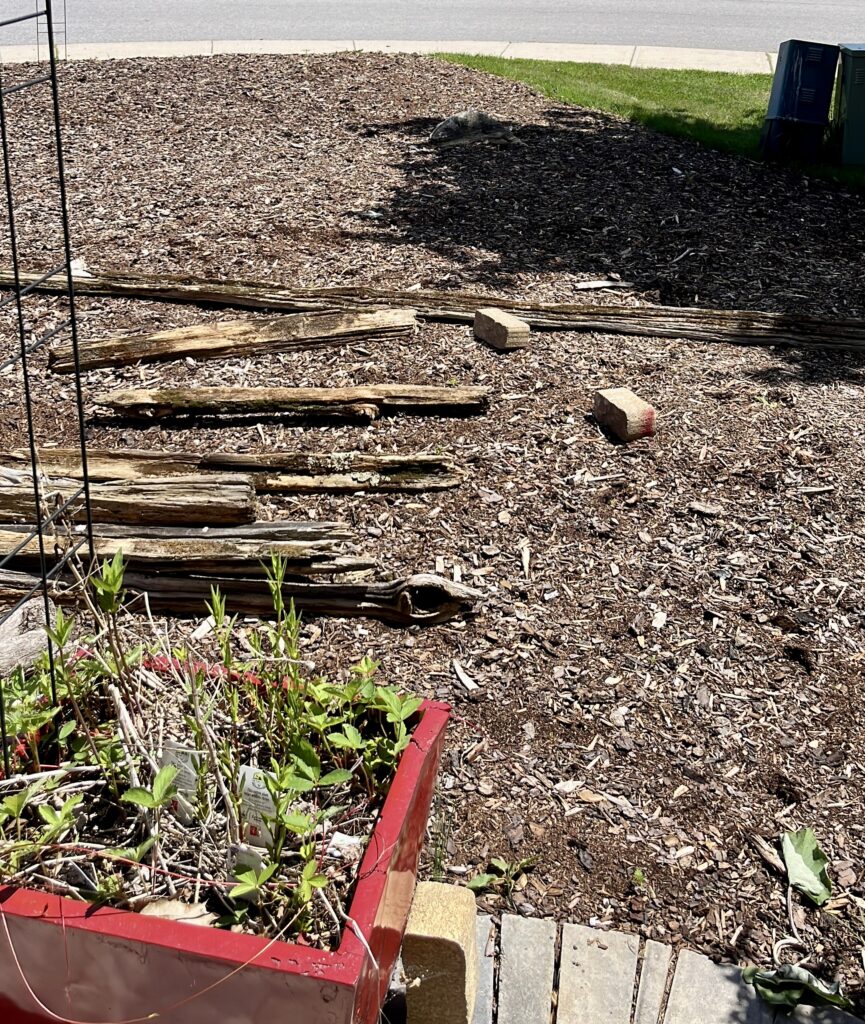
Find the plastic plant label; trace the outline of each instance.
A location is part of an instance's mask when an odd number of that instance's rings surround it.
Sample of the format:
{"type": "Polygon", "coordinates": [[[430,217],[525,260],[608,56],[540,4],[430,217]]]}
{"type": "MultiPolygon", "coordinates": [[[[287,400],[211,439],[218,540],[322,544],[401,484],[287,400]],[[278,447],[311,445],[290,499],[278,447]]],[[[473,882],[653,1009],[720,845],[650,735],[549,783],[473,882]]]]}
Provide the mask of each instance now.
{"type": "Polygon", "coordinates": [[[266,773],[261,769],[245,765],[240,768],[239,777],[239,785],[241,797],[242,831],[244,840],[253,845],[262,847],[267,846],[272,837],[271,833],[265,822],[265,816],[274,817],[275,805],[266,787],[264,779],[266,773]]]}
{"type": "Polygon", "coordinates": [[[171,810],[182,823],[189,824],[194,820],[194,800],[188,799],[196,796],[198,783],[198,769],[204,758],[204,754],[192,748],[186,747],[174,740],[167,740],[164,744],[159,766],[173,765],[177,770],[174,782],[177,793],[169,805],[171,810]]]}
{"type": "Polygon", "coordinates": [[[258,874],[264,869],[264,858],[257,848],[244,843],[231,845],[228,849],[227,866],[229,875],[233,881],[238,881],[238,872],[252,869],[258,874]]]}

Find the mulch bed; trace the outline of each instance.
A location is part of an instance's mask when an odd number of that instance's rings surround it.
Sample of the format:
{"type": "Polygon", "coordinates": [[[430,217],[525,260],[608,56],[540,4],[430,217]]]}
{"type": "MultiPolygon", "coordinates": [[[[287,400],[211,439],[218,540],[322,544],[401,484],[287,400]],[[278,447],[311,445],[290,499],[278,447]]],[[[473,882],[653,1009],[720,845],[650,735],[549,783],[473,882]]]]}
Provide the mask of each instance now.
{"type": "MultiPolygon", "coordinates": [[[[331,428],[236,422],[217,429],[137,427],[100,418],[87,402],[92,445],[134,447],[452,452],[471,474],[457,491],[429,495],[267,498],[262,516],[345,518],[365,539],[385,575],[438,570],[479,588],[483,595],[473,618],[419,633],[364,621],[318,620],[305,623],[305,647],[323,671],[336,674],[367,652],[384,664],[381,678],[456,705],[434,817],[427,870],[463,880],[493,856],[538,859],[526,885],[514,894],[517,910],[632,930],[729,960],[770,964],[772,943],[790,932],[785,884],[761,858],[750,838],[811,825],[831,861],[836,896],[821,912],[794,901],[792,913],[820,974],[841,977],[862,1003],[865,878],[863,663],[865,652],[862,407],[865,363],[861,357],[571,333],[538,333],[529,350],[504,356],[477,345],[467,327],[426,324],[413,339],[279,357],[93,371],[85,389],[166,384],[342,385],[385,382],[484,384],[494,389],[491,413],[474,420],[398,419],[331,428]],[[628,385],[658,408],[658,438],[620,447],[603,436],[587,416],[596,387],[628,385]],[[454,672],[454,660],[480,687],[468,693],[454,672]]],[[[698,305],[863,316],[863,198],[784,170],[714,153],[598,113],[558,107],[521,86],[422,58],[349,55],[334,57],[232,57],[80,63],[64,67],[63,101],[75,252],[93,267],[278,280],[299,285],[346,284],[475,288],[535,299],[698,305]],[[470,105],[514,121],[524,145],[430,152],[422,144],[435,122],[470,105]],[[614,273],[636,283],[630,292],[574,293],[575,281],[614,273]]],[[[164,328],[238,315],[179,306],[81,298],[82,337],[164,328]]],[[[50,265],[40,175],[38,111],[14,108],[15,155],[39,166],[17,181],[26,267],[50,265]]],[[[73,438],[72,383],[49,376],[37,358],[36,419],[44,439],[62,443],[73,438]]],[[[23,442],[15,374],[3,379],[0,443],[23,442]]],[[[27,303],[32,328],[43,330],[61,315],[58,301],[40,297],[27,303]]]]}

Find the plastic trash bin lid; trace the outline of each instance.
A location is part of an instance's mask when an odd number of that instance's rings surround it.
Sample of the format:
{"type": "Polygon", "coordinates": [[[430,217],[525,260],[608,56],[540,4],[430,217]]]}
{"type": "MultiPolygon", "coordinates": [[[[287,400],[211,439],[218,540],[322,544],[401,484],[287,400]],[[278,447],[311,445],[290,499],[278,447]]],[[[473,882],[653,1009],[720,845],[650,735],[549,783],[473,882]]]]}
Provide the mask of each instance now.
{"type": "Polygon", "coordinates": [[[865,56],[865,43],[849,43],[845,44],[840,44],[840,48],[842,52],[854,55],[861,55],[865,56]]]}

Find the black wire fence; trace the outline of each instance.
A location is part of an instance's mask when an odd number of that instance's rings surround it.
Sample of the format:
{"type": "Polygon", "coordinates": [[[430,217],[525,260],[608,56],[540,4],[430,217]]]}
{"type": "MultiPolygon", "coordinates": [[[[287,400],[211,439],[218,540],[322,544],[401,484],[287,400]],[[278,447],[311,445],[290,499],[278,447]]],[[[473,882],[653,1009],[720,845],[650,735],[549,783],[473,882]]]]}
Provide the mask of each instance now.
{"type": "MultiPolygon", "coordinates": [[[[86,447],[84,406],[78,356],[78,336],[73,285],[72,253],[62,141],[58,76],[58,58],[55,9],[62,4],[61,20],[65,29],[65,0],[37,0],[37,10],[0,20],[0,43],[4,27],[35,21],[41,54],[44,48],[46,60],[37,62],[35,73],[28,65],[21,80],[6,86],[7,69],[0,64],[0,128],[8,245],[0,244],[0,261],[11,264],[14,283],[12,294],[0,298],[0,312],[10,311],[11,334],[0,324],[0,374],[15,367],[25,419],[33,494],[33,518],[20,534],[20,541],[0,558],[0,589],[4,572],[24,554],[39,560],[35,580],[0,617],[0,628],[27,603],[41,594],[46,624],[52,621],[51,585],[73,558],[92,561],[93,539],[86,447]],[[75,369],[74,384],[81,466],[81,485],[59,497],[41,475],[35,421],[31,356],[54,339],[66,336],[71,342],[75,369]],[[44,137],[50,148],[48,181],[39,180],[38,210],[49,209],[56,220],[58,249],[51,268],[37,281],[22,285],[20,233],[23,226],[33,233],[34,225],[24,223],[32,207],[30,195],[23,204],[16,195],[16,184],[26,180],[32,193],[34,168],[27,165],[34,138],[29,134],[26,146],[14,148],[17,115],[33,96],[31,119],[21,118],[25,126],[32,125],[32,115],[47,120],[44,137]],[[55,275],[65,279],[66,288],[60,300],[64,310],[60,323],[34,336],[25,312],[27,298],[46,280],[55,275]],[[84,533],[73,533],[73,541],[61,551],[54,541],[58,524],[74,516],[85,521],[84,533]],[[48,90],[47,103],[37,92],[48,90]]],[[[7,688],[0,678],[0,737],[4,777],[10,774],[10,744],[16,738],[7,736],[7,688]]],[[[52,703],[57,701],[54,652],[49,641],[48,656],[52,703]]]]}

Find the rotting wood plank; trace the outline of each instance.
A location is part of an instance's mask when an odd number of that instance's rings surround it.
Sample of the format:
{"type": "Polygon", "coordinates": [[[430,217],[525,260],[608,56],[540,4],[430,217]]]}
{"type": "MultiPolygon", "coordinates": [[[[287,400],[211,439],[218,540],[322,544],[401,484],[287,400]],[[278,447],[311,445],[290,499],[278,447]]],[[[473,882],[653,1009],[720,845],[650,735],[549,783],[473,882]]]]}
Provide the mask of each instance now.
{"type": "MultiPolygon", "coordinates": [[[[190,524],[201,523],[215,526],[248,523],[255,519],[255,489],[251,476],[231,474],[199,474],[170,477],[158,477],[142,480],[93,483],[90,488],[90,503],[93,516],[107,522],[126,524],[190,524]]],[[[0,521],[33,521],[35,515],[33,487],[28,483],[0,487],[0,521]]],[[[81,486],[78,481],[57,480],[43,483],[40,497],[47,512],[73,495],[81,486]]],[[[73,502],[67,518],[80,521],[84,516],[82,495],[81,503],[73,502]]]]}
{"type": "MultiPolygon", "coordinates": [[[[134,531],[136,538],[149,539],[171,539],[309,541],[315,540],[350,541],[354,535],[345,522],[323,521],[291,521],[261,522],[223,527],[174,525],[170,526],[136,526],[134,531]]],[[[93,536],[106,538],[129,537],[131,527],[117,524],[93,523],[93,536]]],[[[24,534],[33,530],[33,526],[28,524],[4,524],[2,530],[24,534]]],[[[83,524],[72,527],[72,535],[83,536],[86,528],[83,524]]]]}
{"type": "MultiPolygon", "coordinates": [[[[417,574],[390,582],[314,583],[286,580],[281,590],[285,602],[293,601],[298,611],[310,615],[372,618],[400,627],[435,625],[469,612],[480,595],[478,591],[431,574],[417,574]]],[[[146,595],[152,611],[182,617],[201,617],[214,585],[225,595],[229,613],[267,617],[273,614],[272,597],[262,573],[254,577],[206,576],[171,577],[129,570],[124,577],[127,601],[137,603],[146,595]]],[[[18,571],[0,570],[0,606],[11,604],[38,583],[38,578],[18,571]]],[[[58,603],[67,604],[79,600],[70,578],[52,583],[51,596],[58,603]]]]}
{"type": "MultiPolygon", "coordinates": [[[[120,550],[129,566],[150,568],[166,575],[196,573],[248,574],[251,567],[258,568],[274,555],[285,559],[287,572],[298,575],[347,573],[371,569],[375,563],[371,558],[350,552],[341,540],[317,539],[300,541],[228,539],[224,538],[137,536],[132,532],[125,536],[94,537],[94,554],[98,559],[111,558],[120,550]]],[[[39,557],[38,539],[34,538],[20,548],[12,561],[13,565],[28,564],[39,557]]],[[[21,532],[0,529],[0,558],[7,557],[21,542],[21,532]]],[[[45,535],[46,548],[49,552],[57,548],[61,553],[68,544],[68,538],[64,533],[48,531],[45,535]]]]}
{"type": "MultiPolygon", "coordinates": [[[[0,679],[5,678],[18,667],[28,668],[47,650],[49,641],[46,629],[46,618],[45,601],[41,595],[27,601],[0,624],[0,679]]],[[[49,613],[53,625],[55,612],[54,603],[49,601],[49,613]]],[[[24,593],[32,588],[28,587],[24,593]]]]}
{"type": "Polygon", "coordinates": [[[501,947],[498,998],[498,1024],[550,1024],[555,960],[556,925],[554,921],[518,917],[505,914],[502,918],[500,937],[501,947]]]}
{"type": "Polygon", "coordinates": [[[584,926],[565,923],[562,932],[557,1020],[559,1024],[580,1024],[584,1021],[602,1021],[606,1024],[630,1024],[640,937],[617,932],[603,932],[584,926]]]}
{"type": "MultiPolygon", "coordinates": [[[[240,357],[330,345],[339,345],[361,340],[367,342],[408,335],[418,324],[412,309],[375,309],[338,312],[284,315],[260,320],[231,320],[183,327],[157,332],[78,342],[79,369],[85,370],[178,359],[188,357],[200,360],[240,357]]],[[[57,373],[73,373],[76,365],[70,343],[56,349],[49,354],[49,367],[57,373]]]]}
{"type": "MultiPolygon", "coordinates": [[[[217,452],[203,453],[109,449],[103,450],[87,449],[88,475],[91,481],[132,480],[188,474],[192,472],[239,472],[251,474],[257,493],[295,493],[372,491],[381,492],[410,492],[449,489],[459,485],[464,478],[450,459],[431,454],[371,455],[364,453],[311,453],[267,452],[262,454],[217,452]]],[[[45,474],[81,478],[80,450],[76,448],[43,448],[38,451],[38,463],[45,474]]],[[[0,451],[0,464],[21,472],[29,479],[30,455],[27,449],[0,451]]]]}
{"type": "MultiPolygon", "coordinates": [[[[567,306],[558,307],[509,299],[501,296],[450,291],[388,289],[362,285],[319,288],[291,288],[277,283],[205,279],[183,276],[145,275],[129,271],[99,273],[89,272],[72,276],[77,294],[86,295],[184,302],[202,305],[288,312],[338,311],[362,308],[372,305],[415,308],[426,319],[472,323],[476,309],[491,306],[511,311],[530,321],[536,312],[543,317],[545,310],[575,308],[567,306]]],[[[630,282],[607,279],[578,282],[571,287],[576,291],[634,287],[630,282]]],[[[66,292],[66,274],[50,278],[37,289],[49,292],[66,292]]],[[[0,288],[12,288],[15,280],[12,270],[0,270],[0,288]]],[[[42,272],[21,272],[22,285],[32,284],[42,276],[42,272]]]]}
{"type": "MultiPolygon", "coordinates": [[[[471,323],[478,308],[493,306],[515,314],[537,328],[615,333],[721,343],[794,346],[834,349],[858,349],[865,345],[865,321],[858,319],[834,319],[788,313],[671,307],[533,303],[493,295],[452,292],[388,290],[363,286],[316,289],[290,289],[275,284],[144,276],[131,273],[111,273],[75,277],[76,289],[82,294],[136,297],[287,311],[335,310],[373,306],[411,307],[423,319],[471,323]]],[[[65,276],[44,284],[41,290],[65,290],[65,276]]],[[[0,271],[0,288],[12,286],[13,276],[10,270],[0,271]]],[[[40,273],[22,274],[24,284],[38,280],[40,273]]]]}
{"type": "Polygon", "coordinates": [[[216,387],[118,390],[93,396],[95,403],[134,418],[164,417],[182,415],[226,415],[281,414],[310,417],[328,417],[373,419],[381,415],[407,414],[430,415],[471,415],[483,412],[488,407],[489,389],[481,387],[459,387],[387,384],[355,387],[325,388],[306,387],[280,388],[216,387]]]}

